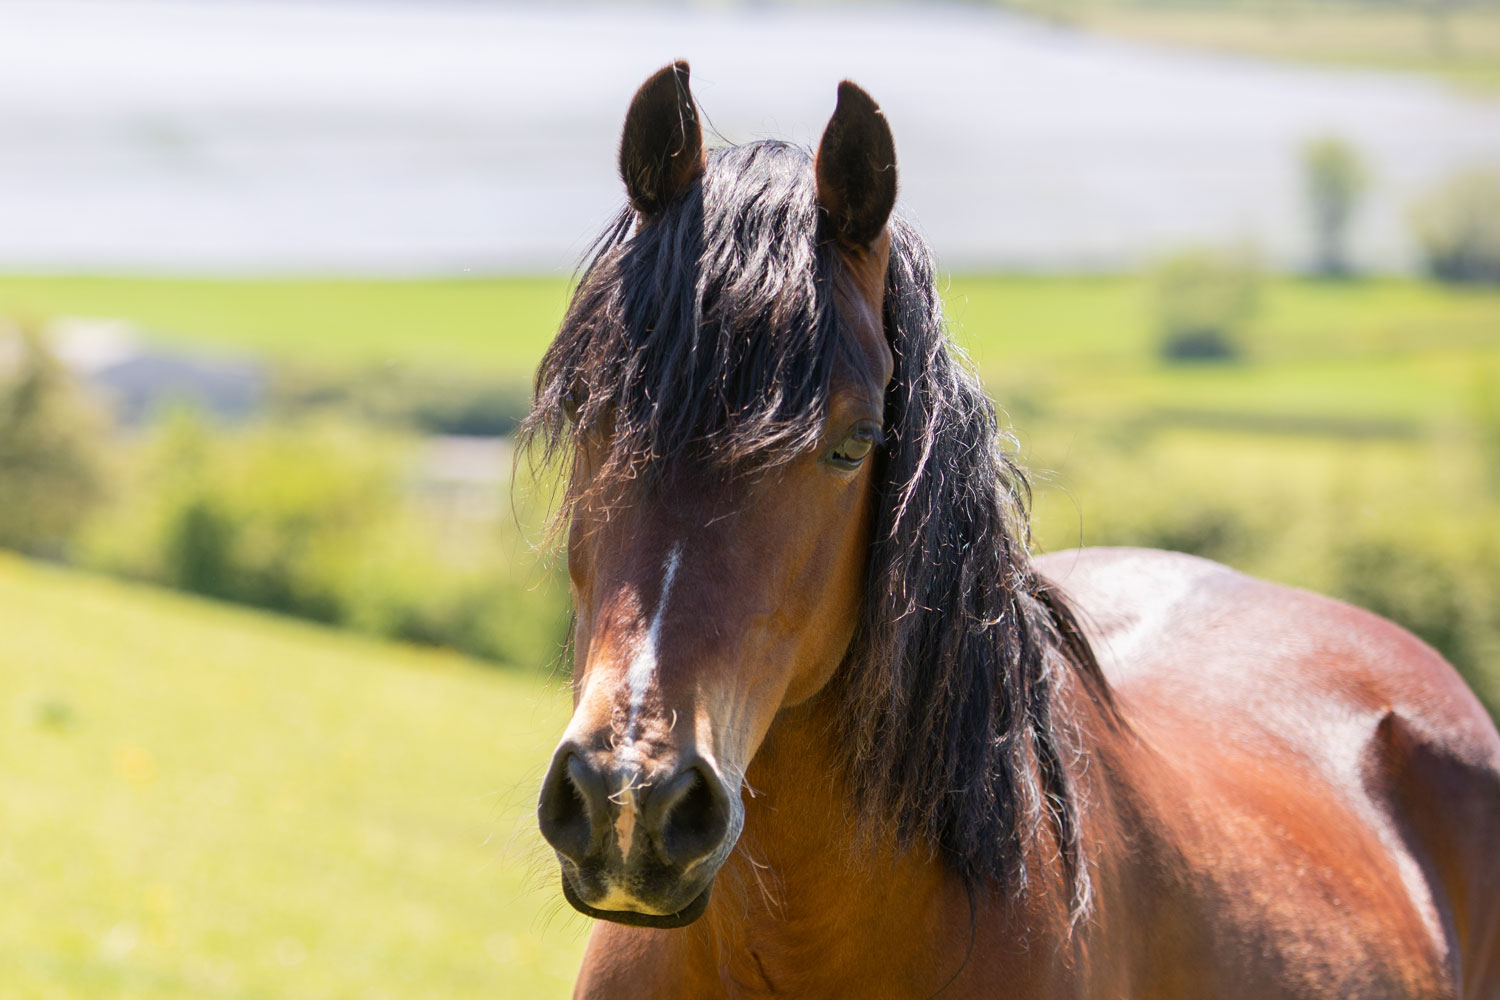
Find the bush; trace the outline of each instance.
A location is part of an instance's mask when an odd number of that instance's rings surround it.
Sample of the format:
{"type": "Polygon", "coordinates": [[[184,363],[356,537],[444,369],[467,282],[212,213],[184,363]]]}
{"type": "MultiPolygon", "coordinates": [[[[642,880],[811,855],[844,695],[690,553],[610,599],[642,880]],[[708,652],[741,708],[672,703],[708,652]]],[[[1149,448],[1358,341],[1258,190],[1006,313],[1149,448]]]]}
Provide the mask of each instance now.
{"type": "Polygon", "coordinates": [[[1500,498],[1500,369],[1482,373],[1476,380],[1472,393],[1470,420],[1471,431],[1480,460],[1481,472],[1492,497],[1500,498]]]}
{"type": "Polygon", "coordinates": [[[1398,623],[1431,645],[1457,668],[1494,715],[1500,716],[1500,678],[1494,671],[1500,651],[1500,549],[1481,543],[1477,549],[1467,542],[1445,545],[1408,532],[1364,539],[1338,553],[1336,595],[1398,623]]]}
{"type": "Polygon", "coordinates": [[[100,412],[85,399],[71,377],[35,333],[26,330],[0,331],[0,545],[37,555],[60,556],[79,524],[104,497],[104,438],[108,428],[100,412]]]}
{"type": "Polygon", "coordinates": [[[1240,354],[1236,334],[1253,314],[1258,303],[1261,279],[1257,264],[1248,252],[1211,249],[1185,251],[1164,260],[1156,267],[1152,279],[1156,325],[1159,332],[1162,357],[1172,361],[1232,359],[1240,354]]]}
{"type": "Polygon", "coordinates": [[[91,567],[395,639],[452,647],[488,659],[520,664],[548,665],[564,643],[569,623],[562,590],[542,571],[512,521],[462,526],[463,538],[445,537],[444,526],[425,514],[406,486],[411,452],[403,438],[330,417],[225,430],[208,426],[191,413],[178,412],[159,425],[145,446],[127,501],[91,525],[79,555],[91,567]]]}
{"type": "Polygon", "coordinates": [[[530,408],[530,385],[523,381],[501,382],[486,376],[467,377],[448,372],[427,372],[397,366],[359,371],[289,367],[278,370],[273,387],[273,408],[290,417],[329,409],[362,420],[440,434],[505,436],[512,435],[530,408]]]}
{"type": "Polygon", "coordinates": [[[364,544],[366,537],[394,514],[398,471],[389,442],[334,422],[271,426],[234,431],[216,430],[189,411],[177,411],[160,425],[144,451],[133,496],[119,512],[94,532],[89,556],[105,566],[186,590],[324,621],[339,621],[344,608],[335,583],[336,567],[364,544]]]}
{"type": "Polygon", "coordinates": [[[1064,471],[1037,478],[1036,536],[1044,549],[1056,550],[1079,545],[1121,545],[1180,550],[1223,562],[1253,575],[1339,597],[1392,620],[1431,644],[1457,668],[1492,713],[1500,719],[1500,532],[1500,502],[1485,489],[1482,457],[1473,440],[1456,439],[1443,449],[1416,449],[1397,443],[1273,438],[1253,449],[1216,433],[1132,429],[1128,443],[1068,426],[1037,428],[1032,440],[1049,453],[1067,455],[1064,471]]]}
{"type": "Polygon", "coordinates": [[[1500,284],[1500,171],[1473,171],[1455,176],[1413,208],[1412,221],[1429,272],[1437,279],[1457,283],[1500,284]]]}

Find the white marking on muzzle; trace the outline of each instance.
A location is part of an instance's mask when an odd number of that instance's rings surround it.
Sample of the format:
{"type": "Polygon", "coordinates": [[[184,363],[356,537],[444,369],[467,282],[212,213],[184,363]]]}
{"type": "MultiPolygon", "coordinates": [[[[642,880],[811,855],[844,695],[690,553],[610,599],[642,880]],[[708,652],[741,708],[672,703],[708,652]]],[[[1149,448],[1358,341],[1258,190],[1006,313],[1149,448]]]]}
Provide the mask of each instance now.
{"type": "Polygon", "coordinates": [[[666,915],[665,911],[649,906],[637,899],[633,893],[616,883],[608,882],[606,895],[598,901],[590,904],[595,909],[603,910],[633,912],[651,915],[666,915]]]}
{"type": "Polygon", "coordinates": [[[635,823],[636,804],[633,785],[627,785],[619,794],[618,804],[619,808],[615,829],[618,845],[623,859],[629,859],[635,823]]]}

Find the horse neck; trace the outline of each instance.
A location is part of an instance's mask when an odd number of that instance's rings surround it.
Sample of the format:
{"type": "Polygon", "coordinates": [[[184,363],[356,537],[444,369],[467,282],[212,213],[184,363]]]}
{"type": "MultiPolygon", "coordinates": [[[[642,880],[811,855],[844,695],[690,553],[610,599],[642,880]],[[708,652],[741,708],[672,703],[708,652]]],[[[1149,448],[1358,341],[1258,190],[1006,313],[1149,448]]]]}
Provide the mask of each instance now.
{"type": "Polygon", "coordinates": [[[1012,907],[996,895],[970,890],[932,851],[920,846],[901,852],[857,828],[829,738],[831,705],[815,703],[782,712],[749,770],[745,828],[733,859],[720,875],[706,923],[708,933],[696,937],[705,964],[736,993],[752,995],[758,990],[805,996],[926,995],[959,973],[1004,976],[1018,985],[1033,981],[1037,995],[1055,986],[1053,961],[1037,964],[1015,945],[1025,936],[1031,946],[1043,935],[1062,941],[1067,932],[1066,887],[1044,859],[1051,846],[1036,844],[1031,891],[1024,906],[1012,907]],[[983,948],[974,934],[982,924],[984,934],[1008,946],[983,948]]]}

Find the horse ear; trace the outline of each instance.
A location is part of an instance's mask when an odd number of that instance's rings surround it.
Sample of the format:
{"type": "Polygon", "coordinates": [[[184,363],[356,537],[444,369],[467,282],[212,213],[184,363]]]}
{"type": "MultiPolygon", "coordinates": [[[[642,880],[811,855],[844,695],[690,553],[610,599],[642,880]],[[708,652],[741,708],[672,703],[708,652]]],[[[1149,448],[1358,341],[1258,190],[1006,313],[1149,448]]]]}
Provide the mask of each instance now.
{"type": "Polygon", "coordinates": [[[883,231],[895,202],[897,181],[894,141],[883,112],[864,90],[847,80],[839,84],[837,105],[820,142],[815,165],[818,200],[829,216],[840,241],[859,248],[868,247],[883,231]]]}
{"type": "Polygon", "coordinates": [[[696,107],[689,88],[689,64],[685,61],[678,61],[664,67],[649,78],[635,94],[627,114],[620,149],[620,170],[632,205],[645,217],[655,216],[704,171],[703,137],[696,107]]]}

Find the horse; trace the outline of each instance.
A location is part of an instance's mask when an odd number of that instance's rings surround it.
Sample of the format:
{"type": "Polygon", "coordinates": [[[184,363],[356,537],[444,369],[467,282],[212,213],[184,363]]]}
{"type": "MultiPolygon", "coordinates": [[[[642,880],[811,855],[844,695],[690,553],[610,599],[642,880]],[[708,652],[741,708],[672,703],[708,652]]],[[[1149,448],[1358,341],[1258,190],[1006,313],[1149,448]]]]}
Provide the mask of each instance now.
{"type": "Polygon", "coordinates": [[[573,604],[573,714],[542,780],[537,815],[569,905],[595,920],[576,985],[577,998],[707,997],[1026,998],[1500,998],[1500,735],[1475,697],[1438,653],[1392,623],[1329,598],[1261,581],[1191,555],[1121,548],[1030,554],[1027,484],[978,379],[946,337],[931,252],[895,207],[896,146],[885,115],[865,91],[846,81],[815,153],[774,140],[707,150],[685,61],[653,74],[629,104],[618,159],[629,202],[592,248],[559,331],[539,367],[522,441],[565,475],[558,506],[573,604]]]}

